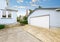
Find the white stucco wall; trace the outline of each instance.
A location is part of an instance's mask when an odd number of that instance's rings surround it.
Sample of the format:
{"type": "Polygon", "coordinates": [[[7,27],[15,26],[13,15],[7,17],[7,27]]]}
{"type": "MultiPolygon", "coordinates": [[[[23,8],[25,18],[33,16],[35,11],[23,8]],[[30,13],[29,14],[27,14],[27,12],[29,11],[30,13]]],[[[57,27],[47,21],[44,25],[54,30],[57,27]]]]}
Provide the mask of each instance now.
{"type": "Polygon", "coordinates": [[[16,12],[11,11],[13,12],[10,12],[13,14],[11,16],[13,17],[9,18],[2,18],[1,14],[2,15],[1,10],[0,9],[0,24],[6,24],[17,23],[17,16],[16,12]]]}
{"type": "MultiPolygon", "coordinates": [[[[50,10],[46,9],[39,9],[41,10],[37,10],[31,14],[28,18],[28,22],[30,25],[30,18],[33,17],[38,16],[45,15],[49,14],[50,16],[50,21],[49,19],[50,24],[48,24],[52,27],[60,27],[60,10],[59,12],[55,10],[51,10],[50,8],[50,10]]],[[[39,23],[38,22],[38,24],[39,24],[39,23]]]]}
{"type": "Polygon", "coordinates": [[[28,22],[30,25],[30,17],[32,17],[44,15],[47,15],[51,12],[48,12],[52,10],[37,10],[31,14],[28,18],[28,22]]]}
{"type": "Polygon", "coordinates": [[[8,5],[6,5],[6,0],[0,0],[0,9],[6,9],[4,8],[8,5]]]}
{"type": "Polygon", "coordinates": [[[60,10],[59,12],[57,11],[52,11],[50,14],[50,26],[53,27],[60,27],[60,10]]]}
{"type": "MultiPolygon", "coordinates": [[[[0,0],[0,24],[6,24],[17,23],[17,15],[15,11],[11,11],[12,15],[11,14],[12,17],[11,18],[7,18],[6,16],[6,18],[2,18],[2,14],[3,14],[1,9],[3,9],[3,10],[7,7],[6,0],[0,0]]],[[[14,10],[14,9],[13,8],[13,10],[14,10]]],[[[7,12],[7,14],[8,14],[8,13],[7,12]]]]}

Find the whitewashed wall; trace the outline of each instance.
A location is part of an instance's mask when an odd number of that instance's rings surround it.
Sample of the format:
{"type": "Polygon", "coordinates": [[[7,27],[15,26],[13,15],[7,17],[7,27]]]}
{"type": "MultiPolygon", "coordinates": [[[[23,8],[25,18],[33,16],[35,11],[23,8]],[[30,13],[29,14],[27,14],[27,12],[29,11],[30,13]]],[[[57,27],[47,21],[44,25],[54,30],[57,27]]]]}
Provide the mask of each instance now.
{"type": "Polygon", "coordinates": [[[6,5],[6,0],[0,0],[0,9],[6,9],[4,8],[8,5],[6,5]]]}
{"type": "Polygon", "coordinates": [[[2,14],[3,14],[1,9],[5,9],[7,7],[6,2],[6,0],[0,0],[0,24],[6,24],[17,23],[17,18],[16,20],[17,16],[16,12],[13,12],[12,10],[12,18],[2,18],[2,14]]]}
{"type": "Polygon", "coordinates": [[[39,10],[37,10],[31,14],[28,18],[28,22],[30,25],[30,18],[33,17],[38,16],[45,15],[49,14],[50,16],[50,21],[49,19],[50,23],[49,25],[52,27],[60,27],[60,10],[59,12],[55,10],[53,10],[49,9],[51,10],[45,9],[46,10],[42,9],[44,10],[41,9],[39,10]]]}
{"type": "Polygon", "coordinates": [[[41,16],[42,15],[46,15],[50,13],[51,12],[48,12],[52,10],[37,10],[31,14],[28,18],[28,22],[30,25],[30,17],[41,16]]]}
{"type": "Polygon", "coordinates": [[[16,12],[12,12],[12,18],[2,18],[1,14],[2,15],[1,10],[0,9],[0,24],[6,24],[17,23],[17,16],[16,12]]]}
{"type": "Polygon", "coordinates": [[[60,27],[60,10],[59,12],[57,11],[52,11],[50,14],[50,26],[53,27],[60,27]]]}

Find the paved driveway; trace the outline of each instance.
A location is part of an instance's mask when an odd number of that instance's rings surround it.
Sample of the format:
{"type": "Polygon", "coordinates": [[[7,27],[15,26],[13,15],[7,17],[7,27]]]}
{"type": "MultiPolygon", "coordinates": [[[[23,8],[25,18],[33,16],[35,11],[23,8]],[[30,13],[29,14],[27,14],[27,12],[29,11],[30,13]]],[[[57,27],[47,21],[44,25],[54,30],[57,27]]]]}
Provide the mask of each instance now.
{"type": "Polygon", "coordinates": [[[41,41],[31,35],[22,29],[22,27],[15,27],[17,28],[12,28],[1,30],[0,31],[0,42],[41,42],[41,41]]]}
{"type": "Polygon", "coordinates": [[[24,28],[24,30],[35,36],[37,38],[44,42],[60,42],[60,28],[52,28],[48,29],[40,27],[33,26],[29,25],[25,25],[24,28]]]}

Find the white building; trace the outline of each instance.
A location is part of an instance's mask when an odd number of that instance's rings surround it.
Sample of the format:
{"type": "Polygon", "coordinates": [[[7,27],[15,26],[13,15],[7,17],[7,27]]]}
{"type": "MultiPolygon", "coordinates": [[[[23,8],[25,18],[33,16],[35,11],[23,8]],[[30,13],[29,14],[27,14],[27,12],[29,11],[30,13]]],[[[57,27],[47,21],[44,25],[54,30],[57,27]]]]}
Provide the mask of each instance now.
{"type": "Polygon", "coordinates": [[[0,3],[0,24],[6,24],[17,23],[17,15],[16,12],[19,11],[13,8],[9,8],[7,4],[8,4],[7,1],[9,0],[1,0],[0,3]]]}
{"type": "Polygon", "coordinates": [[[52,27],[50,28],[55,27],[60,27],[60,9],[54,8],[40,8],[42,9],[38,9],[34,11],[30,16],[29,14],[28,20],[28,24],[39,27],[48,28],[52,27]]]}

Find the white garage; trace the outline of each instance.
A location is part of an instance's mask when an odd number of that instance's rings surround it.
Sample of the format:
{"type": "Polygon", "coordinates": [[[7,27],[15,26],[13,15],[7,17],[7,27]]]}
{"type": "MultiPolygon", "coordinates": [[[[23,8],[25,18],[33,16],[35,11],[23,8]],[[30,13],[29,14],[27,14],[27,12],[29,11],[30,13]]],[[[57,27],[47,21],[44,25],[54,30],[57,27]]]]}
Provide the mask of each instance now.
{"type": "Polygon", "coordinates": [[[58,8],[43,8],[43,9],[38,9],[34,11],[31,15],[29,15],[29,17],[28,17],[28,23],[29,25],[37,26],[37,27],[49,28],[49,27],[60,27],[60,22],[59,21],[60,21],[60,19],[57,18],[60,17],[60,11],[55,10],[58,8]],[[57,19],[58,19],[58,20],[57,19]],[[59,20],[59,21],[58,20],[59,20]]]}
{"type": "Polygon", "coordinates": [[[34,25],[40,27],[49,28],[49,16],[42,16],[38,17],[32,17],[30,20],[31,25],[34,25]]]}

